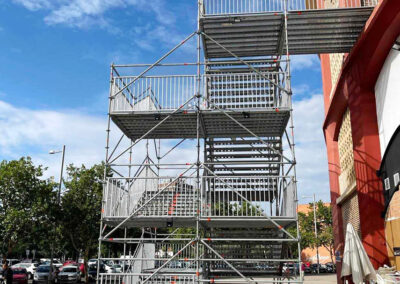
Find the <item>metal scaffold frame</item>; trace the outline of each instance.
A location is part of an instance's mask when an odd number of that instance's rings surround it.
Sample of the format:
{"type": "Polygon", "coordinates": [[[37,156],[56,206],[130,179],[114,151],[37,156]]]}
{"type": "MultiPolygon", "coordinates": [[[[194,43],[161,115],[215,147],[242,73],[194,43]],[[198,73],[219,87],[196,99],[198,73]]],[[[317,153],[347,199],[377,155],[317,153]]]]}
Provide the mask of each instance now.
{"type": "MultiPolygon", "coordinates": [[[[310,13],[310,17],[328,10],[320,7],[317,0],[281,0],[281,6],[269,6],[274,0],[198,0],[198,28],[153,64],[111,65],[106,146],[106,166],[99,240],[98,261],[120,261],[123,265],[123,273],[105,273],[98,264],[97,283],[291,283],[302,283],[300,238],[297,211],[297,184],[289,43],[293,42],[291,31],[293,24],[293,10],[297,15],[310,13]],[[247,33],[258,30],[259,16],[264,21],[280,21],[274,52],[264,50],[262,54],[253,50],[254,42],[242,37],[247,33]],[[196,63],[163,63],[179,48],[195,37],[197,41],[196,63]],[[123,255],[116,258],[106,257],[101,254],[103,244],[123,244],[123,255]],[[114,123],[123,133],[115,143],[111,141],[111,128],[114,123]],[[178,68],[194,68],[194,75],[174,75],[178,68]],[[188,159],[170,160],[170,155],[179,151],[188,159]],[[171,75],[159,75],[158,69],[175,68],[171,75]],[[141,228],[141,236],[130,236],[130,228],[141,228]],[[237,41],[243,41],[240,52],[237,48],[237,41]],[[292,273],[282,273],[284,264],[288,270],[292,273]],[[242,7],[239,2],[255,4],[242,7]],[[214,8],[206,7],[214,2],[214,8]]],[[[348,0],[339,17],[347,17],[352,10],[363,13],[371,6],[354,4],[357,0],[348,0]]],[[[334,52],[343,52],[343,46],[339,46],[334,52]]]]}

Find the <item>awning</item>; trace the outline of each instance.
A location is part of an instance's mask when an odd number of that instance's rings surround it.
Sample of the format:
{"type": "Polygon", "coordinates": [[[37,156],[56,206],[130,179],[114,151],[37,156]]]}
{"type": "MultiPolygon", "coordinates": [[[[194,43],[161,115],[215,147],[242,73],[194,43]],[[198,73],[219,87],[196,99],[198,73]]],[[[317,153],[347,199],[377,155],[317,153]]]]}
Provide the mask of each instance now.
{"type": "Polygon", "coordinates": [[[369,281],[372,280],[376,280],[376,275],[375,271],[361,242],[358,235],[350,223],[347,226],[346,233],[344,254],[341,275],[341,277],[352,276],[352,281],[356,284],[362,284],[365,280],[369,281]]]}

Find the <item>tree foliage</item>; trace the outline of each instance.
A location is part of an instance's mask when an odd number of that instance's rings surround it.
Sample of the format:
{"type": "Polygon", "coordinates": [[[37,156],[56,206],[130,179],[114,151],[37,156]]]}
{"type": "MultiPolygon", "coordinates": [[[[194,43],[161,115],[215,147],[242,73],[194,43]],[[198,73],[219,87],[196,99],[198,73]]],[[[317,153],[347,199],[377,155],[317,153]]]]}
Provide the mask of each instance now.
{"type": "MultiPolygon", "coordinates": [[[[333,262],[334,241],[333,237],[332,220],[332,214],[331,207],[326,205],[321,201],[316,202],[316,203],[316,216],[317,234],[317,238],[315,235],[315,227],[314,216],[313,203],[309,203],[308,212],[306,213],[300,212],[298,213],[299,223],[299,227],[301,238],[301,249],[308,248],[325,247],[330,253],[331,258],[333,262]]],[[[291,228],[290,230],[295,236],[296,232],[296,228],[291,228]]],[[[297,248],[291,247],[292,252],[297,251],[297,248]]]]}
{"type": "Polygon", "coordinates": [[[56,196],[54,190],[55,184],[49,180],[43,179],[43,172],[45,169],[41,166],[35,167],[30,158],[23,158],[8,162],[3,160],[0,164],[0,233],[2,237],[2,242],[0,248],[4,258],[11,254],[14,248],[18,248],[24,250],[29,247],[23,247],[31,242],[33,238],[43,239],[43,232],[48,230],[48,226],[56,217],[57,208],[55,202],[56,196]]]}

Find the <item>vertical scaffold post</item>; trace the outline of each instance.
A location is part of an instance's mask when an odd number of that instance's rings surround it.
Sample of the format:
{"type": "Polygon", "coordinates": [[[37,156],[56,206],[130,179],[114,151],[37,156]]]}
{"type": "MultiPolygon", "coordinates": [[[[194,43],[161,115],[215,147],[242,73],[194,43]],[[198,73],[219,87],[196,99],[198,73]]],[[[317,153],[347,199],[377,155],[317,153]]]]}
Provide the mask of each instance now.
{"type": "Polygon", "coordinates": [[[110,116],[112,109],[112,97],[114,78],[113,79],[114,70],[114,66],[112,62],[110,69],[110,79],[109,96],[108,119],[106,133],[106,147],[105,164],[103,178],[103,192],[101,214],[99,233],[98,249],[97,268],[97,272],[96,283],[99,284],[100,276],[100,268],[101,250],[103,230],[103,219],[105,211],[105,198],[104,198],[106,190],[107,184],[108,157],[109,151],[110,130],[111,124],[111,116],[110,116]]]}
{"type": "Polygon", "coordinates": [[[201,85],[201,61],[201,45],[200,22],[200,13],[202,4],[200,0],[198,0],[198,5],[197,28],[197,86],[196,91],[197,93],[196,108],[197,115],[196,132],[197,163],[196,176],[197,206],[195,208],[196,215],[196,275],[197,283],[200,284],[200,266],[199,246],[200,236],[200,217],[199,210],[201,206],[201,202],[200,198],[201,194],[200,183],[200,118],[201,112],[200,114],[201,100],[200,102],[201,95],[200,91],[201,85]]]}
{"type": "Polygon", "coordinates": [[[296,221],[297,241],[298,258],[300,279],[301,283],[303,282],[303,272],[301,268],[301,256],[300,237],[299,222],[297,210],[298,205],[297,182],[296,162],[295,153],[294,127],[293,111],[292,100],[291,75],[291,65],[289,45],[288,32],[288,0],[284,0],[284,13],[285,33],[286,55],[286,70],[287,74],[286,83],[287,93],[289,97],[290,119],[290,125],[289,146],[292,153],[293,161],[293,181],[292,179],[294,190],[294,212],[296,221]]]}

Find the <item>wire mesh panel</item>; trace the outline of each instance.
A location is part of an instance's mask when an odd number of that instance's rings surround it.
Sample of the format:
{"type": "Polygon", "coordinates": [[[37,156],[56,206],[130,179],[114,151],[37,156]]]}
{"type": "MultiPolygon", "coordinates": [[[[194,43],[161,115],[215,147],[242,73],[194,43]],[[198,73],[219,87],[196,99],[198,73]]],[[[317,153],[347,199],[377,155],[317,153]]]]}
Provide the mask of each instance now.
{"type": "Polygon", "coordinates": [[[206,189],[203,193],[202,215],[209,217],[252,217],[275,216],[280,216],[282,211],[280,211],[280,204],[284,201],[280,200],[287,196],[281,196],[278,189],[283,178],[277,177],[203,177],[206,189]]]}
{"type": "Polygon", "coordinates": [[[268,73],[260,74],[253,72],[254,73],[231,74],[223,74],[207,75],[207,93],[210,104],[210,108],[216,107],[226,109],[241,109],[245,108],[249,109],[256,108],[270,108],[277,107],[277,103],[279,100],[279,93],[274,83],[278,85],[279,74],[275,73],[268,73]]]}
{"type": "Polygon", "coordinates": [[[207,16],[212,15],[241,14],[266,13],[271,12],[283,12],[285,8],[285,1],[287,1],[287,6],[288,10],[312,10],[321,9],[344,8],[372,7],[378,4],[378,0],[203,0],[203,15],[207,16]]]}

